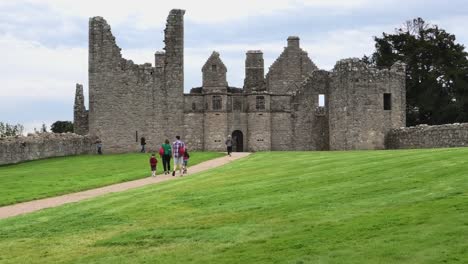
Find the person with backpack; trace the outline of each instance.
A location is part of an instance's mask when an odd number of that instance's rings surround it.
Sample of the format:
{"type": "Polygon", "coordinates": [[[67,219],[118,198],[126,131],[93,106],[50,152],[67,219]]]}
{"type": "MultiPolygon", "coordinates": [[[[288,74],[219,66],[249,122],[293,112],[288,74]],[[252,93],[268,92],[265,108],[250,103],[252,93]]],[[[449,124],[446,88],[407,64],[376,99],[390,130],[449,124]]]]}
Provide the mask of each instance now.
{"type": "Polygon", "coordinates": [[[190,156],[186,147],[185,150],[183,157],[183,174],[187,174],[188,161],[189,161],[190,156]]]}
{"type": "Polygon", "coordinates": [[[185,144],[184,142],[180,140],[180,136],[176,136],[176,142],[175,140],[172,144],[172,152],[174,161],[174,165],[173,169],[172,176],[175,176],[175,174],[178,167],[181,175],[182,175],[182,168],[183,160],[183,156],[185,152],[185,144]]]}
{"type": "Polygon", "coordinates": [[[157,163],[158,162],[155,156],[155,154],[152,154],[152,155],[149,162],[150,162],[150,165],[152,173],[152,177],[156,177],[156,173],[157,163]]]}
{"type": "Polygon", "coordinates": [[[163,163],[164,175],[169,174],[171,170],[170,166],[170,162],[172,154],[172,149],[170,143],[168,139],[166,139],[164,143],[161,146],[159,153],[163,163]]]}

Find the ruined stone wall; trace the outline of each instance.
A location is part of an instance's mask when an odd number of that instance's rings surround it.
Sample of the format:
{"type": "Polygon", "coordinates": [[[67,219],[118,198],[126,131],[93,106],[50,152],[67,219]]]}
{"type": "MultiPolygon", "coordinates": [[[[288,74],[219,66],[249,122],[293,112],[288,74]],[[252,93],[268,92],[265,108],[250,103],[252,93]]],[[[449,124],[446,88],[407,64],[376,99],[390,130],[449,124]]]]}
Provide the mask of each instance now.
{"type": "Polygon", "coordinates": [[[286,150],[291,150],[293,147],[292,139],[293,141],[293,122],[291,112],[291,95],[271,95],[271,125],[272,129],[271,134],[271,150],[277,151],[286,150]]]}
{"type": "Polygon", "coordinates": [[[202,68],[202,72],[203,88],[206,92],[207,89],[214,92],[225,92],[228,85],[226,78],[226,74],[227,70],[224,64],[221,60],[218,52],[213,52],[207,61],[202,68]]]}
{"type": "Polygon", "coordinates": [[[271,114],[270,109],[271,102],[270,95],[266,93],[254,93],[246,96],[248,133],[247,131],[247,143],[248,147],[247,151],[267,151],[271,150],[271,133],[272,129],[271,124],[271,114]],[[256,108],[257,102],[257,96],[263,96],[265,100],[265,108],[260,110],[256,108]]]}
{"type": "Polygon", "coordinates": [[[346,59],[338,62],[331,75],[329,99],[329,118],[330,150],[378,149],[385,149],[385,136],[390,129],[405,126],[405,72],[404,65],[397,63],[390,69],[377,69],[369,67],[357,59],[346,59]],[[391,93],[391,110],[384,110],[384,93],[391,93]]]}
{"type": "Polygon", "coordinates": [[[28,136],[0,138],[0,165],[11,164],[27,161],[54,157],[76,155],[95,153],[95,147],[94,142],[89,136],[85,136],[69,133],[60,134],[48,133],[43,133],[41,134],[33,134],[28,136]]]}
{"type": "Polygon", "coordinates": [[[76,84],[76,88],[74,106],[74,120],[73,125],[74,133],[81,135],[84,135],[88,134],[89,130],[88,117],[89,114],[85,107],[83,89],[83,85],[79,84],[76,84]]]}
{"type": "Polygon", "coordinates": [[[301,49],[299,45],[299,37],[289,37],[287,46],[282,53],[271,66],[266,77],[266,82],[268,91],[274,94],[283,94],[292,92],[297,89],[304,79],[313,71],[318,69],[308,56],[307,52],[301,49]]]}
{"type": "Polygon", "coordinates": [[[184,118],[183,73],[183,10],[172,10],[168,16],[165,34],[165,53],[155,53],[155,61],[156,67],[152,67],[150,63],[136,66],[132,61],[123,59],[119,48],[108,24],[102,17],[90,18],[89,45],[89,69],[90,103],[89,118],[90,134],[101,139],[105,148],[110,152],[123,152],[134,151],[139,148],[139,141],[141,137],[145,137],[149,148],[156,149],[165,138],[173,139],[177,135],[182,135],[184,118]]]}
{"type": "Polygon", "coordinates": [[[329,150],[328,116],[328,99],[330,80],[328,71],[315,71],[302,83],[301,87],[292,98],[292,118],[293,146],[294,150],[329,150]],[[325,107],[319,107],[319,95],[321,94],[325,96],[325,107]]]}
{"type": "Polygon", "coordinates": [[[190,150],[203,150],[204,146],[204,99],[202,95],[185,95],[184,112],[184,132],[182,136],[182,139],[190,150]]]}
{"type": "Polygon", "coordinates": [[[227,94],[213,93],[215,94],[206,94],[204,96],[206,108],[204,114],[203,126],[204,136],[204,149],[211,151],[225,151],[224,141],[228,133],[228,119],[227,114],[228,102],[227,104],[228,98],[227,94]],[[219,96],[221,99],[221,109],[213,109],[213,96],[219,96]]]}
{"type": "Polygon", "coordinates": [[[425,125],[421,125],[413,127],[406,127],[393,129],[387,134],[386,143],[386,147],[389,149],[437,148],[462,147],[468,147],[468,123],[461,124],[452,124],[432,126],[425,125]]]}

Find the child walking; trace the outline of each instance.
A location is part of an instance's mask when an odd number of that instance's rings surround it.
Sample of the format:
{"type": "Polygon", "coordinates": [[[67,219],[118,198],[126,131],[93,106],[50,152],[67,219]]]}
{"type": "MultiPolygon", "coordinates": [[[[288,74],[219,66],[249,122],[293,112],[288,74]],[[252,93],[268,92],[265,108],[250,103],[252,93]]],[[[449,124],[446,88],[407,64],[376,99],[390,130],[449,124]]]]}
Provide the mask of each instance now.
{"type": "Polygon", "coordinates": [[[150,159],[150,164],[152,173],[152,177],[156,177],[156,172],[157,162],[158,162],[155,156],[155,154],[152,154],[151,158],[150,159]]]}
{"type": "Polygon", "coordinates": [[[188,163],[190,156],[187,149],[186,148],[183,156],[183,174],[187,174],[187,169],[188,163]]]}

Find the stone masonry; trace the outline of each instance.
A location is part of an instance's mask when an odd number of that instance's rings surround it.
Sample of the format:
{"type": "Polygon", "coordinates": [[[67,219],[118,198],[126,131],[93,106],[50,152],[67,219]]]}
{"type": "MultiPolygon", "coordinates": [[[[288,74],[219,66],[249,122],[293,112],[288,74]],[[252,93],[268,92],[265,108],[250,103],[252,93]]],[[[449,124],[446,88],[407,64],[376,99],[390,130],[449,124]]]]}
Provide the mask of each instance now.
{"type": "Polygon", "coordinates": [[[166,138],[172,141],[176,135],[180,135],[191,150],[221,151],[225,149],[224,140],[231,134],[235,142],[234,151],[385,149],[385,137],[389,130],[405,126],[405,66],[398,63],[387,69],[375,69],[356,59],[340,60],[332,71],[319,70],[300,45],[300,39],[296,36],[289,37],[283,51],[265,74],[263,54],[260,50],[246,51],[244,87],[230,87],[226,78],[227,69],[218,52],[213,52],[202,68],[203,81],[200,87],[192,88],[189,94],[184,94],[184,76],[183,59],[184,39],[183,10],[172,10],[169,15],[164,33],[165,50],[156,52],[154,66],[150,63],[137,65],[123,57],[107,22],[101,17],[91,18],[89,22],[89,112],[85,110],[82,86],[77,86],[75,105],[75,131],[80,134],[87,134],[101,139],[107,152],[126,152],[138,150],[140,137],[144,136],[151,150],[155,150],[166,138]]]}
{"type": "Polygon", "coordinates": [[[0,165],[16,163],[26,161],[40,159],[63,156],[86,154],[90,154],[95,152],[95,148],[94,141],[88,136],[83,136],[71,133],[56,134],[54,133],[42,133],[38,134],[31,134],[27,136],[12,137],[0,138],[0,165]]]}
{"type": "Polygon", "coordinates": [[[423,148],[435,148],[458,147],[468,147],[468,123],[464,123],[462,124],[452,124],[433,126],[423,125],[393,129],[389,132],[386,139],[387,147],[389,149],[400,149],[423,148]]]}

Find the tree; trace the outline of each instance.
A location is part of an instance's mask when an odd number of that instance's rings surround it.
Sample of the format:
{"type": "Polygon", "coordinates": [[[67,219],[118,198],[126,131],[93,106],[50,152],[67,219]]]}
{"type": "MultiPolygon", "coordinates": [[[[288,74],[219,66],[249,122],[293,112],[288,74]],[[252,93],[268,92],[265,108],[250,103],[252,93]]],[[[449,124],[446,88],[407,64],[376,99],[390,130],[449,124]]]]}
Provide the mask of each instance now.
{"type": "Polygon", "coordinates": [[[23,125],[19,124],[14,125],[2,122],[0,122],[0,137],[15,136],[20,135],[23,133],[24,129],[23,125]]]}
{"type": "Polygon", "coordinates": [[[60,133],[73,132],[73,123],[70,121],[55,121],[51,126],[51,131],[55,133],[60,133]]]}
{"type": "Polygon", "coordinates": [[[382,37],[374,37],[376,50],[370,58],[366,57],[369,62],[379,67],[389,67],[397,61],[402,61],[407,64],[406,87],[407,94],[406,98],[407,108],[407,125],[426,124],[430,125],[468,121],[468,61],[464,46],[456,43],[456,37],[435,25],[428,24],[420,17],[406,23],[392,34],[383,33],[382,37]]]}

